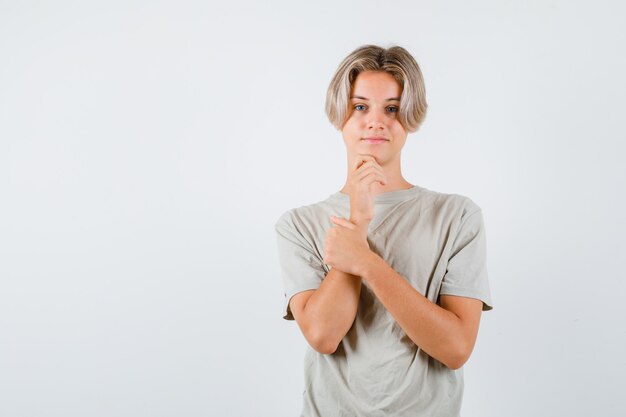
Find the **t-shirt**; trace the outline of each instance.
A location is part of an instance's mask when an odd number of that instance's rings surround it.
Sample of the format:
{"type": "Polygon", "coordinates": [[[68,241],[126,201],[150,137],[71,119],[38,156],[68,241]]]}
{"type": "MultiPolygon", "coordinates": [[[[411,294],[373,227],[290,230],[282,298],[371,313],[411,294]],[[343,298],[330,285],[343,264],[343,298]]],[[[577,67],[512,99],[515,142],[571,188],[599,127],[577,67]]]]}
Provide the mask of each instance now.
{"type": "MultiPolygon", "coordinates": [[[[322,354],[307,346],[304,362],[304,384],[302,416],[396,416],[454,417],[459,415],[463,392],[463,368],[452,370],[420,349],[407,335],[363,280],[355,321],[333,354],[322,354]]],[[[435,192],[419,186],[388,192],[374,196],[374,215],[369,225],[368,238],[369,248],[381,257],[419,292],[433,302],[438,304],[440,294],[475,298],[482,301],[484,311],[493,309],[486,267],[486,245],[482,211],[472,200],[465,196],[435,192]]],[[[288,210],[276,222],[278,253],[285,293],[283,319],[294,320],[288,304],[292,296],[306,290],[317,289],[330,269],[323,261],[326,232],[335,225],[329,220],[331,215],[350,219],[349,195],[337,191],[321,202],[288,210]]]]}

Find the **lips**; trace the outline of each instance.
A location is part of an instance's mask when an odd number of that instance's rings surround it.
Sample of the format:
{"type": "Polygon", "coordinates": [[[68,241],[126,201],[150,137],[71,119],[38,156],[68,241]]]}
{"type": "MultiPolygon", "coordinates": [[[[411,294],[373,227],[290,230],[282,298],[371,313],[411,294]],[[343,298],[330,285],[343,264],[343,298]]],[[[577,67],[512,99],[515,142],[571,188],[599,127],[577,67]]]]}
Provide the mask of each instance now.
{"type": "Polygon", "coordinates": [[[389,140],[383,137],[365,137],[367,138],[363,138],[362,140],[368,143],[384,143],[389,141],[389,140]]]}

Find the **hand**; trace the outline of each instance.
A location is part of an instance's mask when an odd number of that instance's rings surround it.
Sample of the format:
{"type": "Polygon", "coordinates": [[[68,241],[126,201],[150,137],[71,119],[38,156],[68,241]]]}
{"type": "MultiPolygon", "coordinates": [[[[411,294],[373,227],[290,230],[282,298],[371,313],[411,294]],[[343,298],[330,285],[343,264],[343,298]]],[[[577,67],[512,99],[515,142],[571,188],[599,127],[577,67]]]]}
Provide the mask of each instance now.
{"type": "Polygon", "coordinates": [[[325,244],[324,262],[332,267],[349,274],[355,275],[359,275],[360,267],[371,253],[367,239],[367,235],[364,236],[359,227],[347,219],[331,216],[331,220],[335,225],[335,227],[331,227],[327,233],[325,244]]]}
{"type": "Polygon", "coordinates": [[[369,224],[374,215],[374,197],[372,196],[370,188],[373,183],[378,182],[382,185],[387,185],[387,180],[382,169],[373,156],[365,154],[357,154],[351,165],[348,176],[349,191],[350,197],[350,221],[355,224],[366,237],[369,224]]]}

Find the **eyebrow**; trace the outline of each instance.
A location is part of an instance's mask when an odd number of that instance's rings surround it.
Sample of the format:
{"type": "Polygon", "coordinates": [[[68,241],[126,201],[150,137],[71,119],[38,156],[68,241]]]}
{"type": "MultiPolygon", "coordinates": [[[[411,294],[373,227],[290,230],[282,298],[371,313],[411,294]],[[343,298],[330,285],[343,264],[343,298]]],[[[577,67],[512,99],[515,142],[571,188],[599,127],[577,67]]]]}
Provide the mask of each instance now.
{"type": "MultiPolygon", "coordinates": [[[[351,96],[350,99],[355,99],[369,100],[368,98],[360,96],[351,96]]],[[[400,101],[400,98],[395,98],[389,98],[385,101],[400,101]]]]}

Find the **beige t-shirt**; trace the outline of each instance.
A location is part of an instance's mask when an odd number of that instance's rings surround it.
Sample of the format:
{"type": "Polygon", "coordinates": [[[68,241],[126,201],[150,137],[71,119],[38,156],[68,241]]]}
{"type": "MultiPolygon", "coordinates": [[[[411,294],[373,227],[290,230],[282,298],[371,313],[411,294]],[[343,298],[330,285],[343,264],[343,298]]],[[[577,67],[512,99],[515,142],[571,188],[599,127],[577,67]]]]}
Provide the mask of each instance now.
{"type": "MultiPolygon", "coordinates": [[[[304,362],[305,381],[302,416],[396,416],[454,417],[459,415],[463,392],[463,369],[453,370],[428,355],[414,344],[363,280],[355,322],[333,354],[320,354],[308,346],[304,362]]],[[[375,197],[374,216],[369,226],[368,245],[416,289],[435,304],[441,294],[475,298],[483,301],[483,310],[492,310],[486,265],[485,229],[481,209],[470,199],[460,195],[439,193],[416,186],[412,188],[384,193],[375,197]]],[[[318,288],[330,268],[323,260],[326,233],[332,225],[330,215],[350,218],[349,195],[338,191],[321,202],[288,210],[276,221],[278,252],[285,292],[283,318],[294,320],[288,305],[292,296],[303,291],[318,288]]]]}

